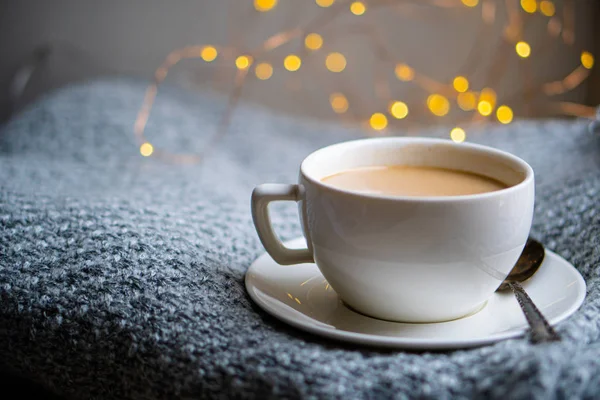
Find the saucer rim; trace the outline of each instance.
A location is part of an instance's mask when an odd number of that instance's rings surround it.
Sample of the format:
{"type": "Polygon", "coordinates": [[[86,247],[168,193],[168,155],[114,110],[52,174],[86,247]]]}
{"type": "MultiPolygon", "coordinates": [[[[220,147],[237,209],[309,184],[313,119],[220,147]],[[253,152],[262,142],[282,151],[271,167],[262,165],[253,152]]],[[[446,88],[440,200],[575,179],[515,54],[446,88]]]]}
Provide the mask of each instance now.
{"type": "MultiPolygon", "coordinates": [[[[270,315],[300,330],[331,339],[351,343],[383,348],[397,348],[423,350],[437,350],[479,347],[500,341],[523,336],[528,327],[512,329],[507,332],[502,332],[476,339],[471,338],[459,339],[430,339],[410,338],[395,336],[387,336],[341,330],[324,327],[317,320],[313,323],[293,318],[293,313],[305,314],[287,305],[282,303],[284,307],[289,308],[290,313],[281,313],[260,298],[257,292],[263,292],[251,283],[250,274],[264,258],[270,258],[269,254],[265,252],[254,260],[247,270],[244,278],[246,290],[254,303],[270,315]]],[[[557,259],[563,266],[570,269],[571,273],[576,276],[577,286],[577,298],[568,308],[559,315],[549,320],[550,324],[554,326],[574,314],[581,306],[585,300],[587,289],[585,281],[579,271],[569,262],[559,255],[550,250],[545,249],[546,256],[544,261],[549,258],[557,259]]],[[[303,236],[285,242],[286,247],[293,247],[295,242],[304,241],[303,236]]],[[[438,325],[444,322],[431,323],[431,325],[438,325]]],[[[457,319],[458,320],[469,317],[465,316],[457,319]]],[[[368,316],[362,315],[366,318],[373,318],[368,316]]],[[[499,296],[496,292],[493,296],[499,296]]]]}

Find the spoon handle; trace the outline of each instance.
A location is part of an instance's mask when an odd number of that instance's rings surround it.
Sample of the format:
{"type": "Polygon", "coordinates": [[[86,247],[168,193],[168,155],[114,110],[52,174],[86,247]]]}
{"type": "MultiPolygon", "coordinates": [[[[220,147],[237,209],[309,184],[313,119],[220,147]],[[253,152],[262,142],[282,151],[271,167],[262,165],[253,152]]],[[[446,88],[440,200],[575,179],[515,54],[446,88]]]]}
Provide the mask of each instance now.
{"type": "Polygon", "coordinates": [[[527,294],[519,282],[511,282],[507,284],[512,290],[531,328],[531,335],[530,339],[532,343],[538,343],[554,341],[559,341],[560,337],[550,325],[543,315],[535,305],[531,299],[527,294]]]}

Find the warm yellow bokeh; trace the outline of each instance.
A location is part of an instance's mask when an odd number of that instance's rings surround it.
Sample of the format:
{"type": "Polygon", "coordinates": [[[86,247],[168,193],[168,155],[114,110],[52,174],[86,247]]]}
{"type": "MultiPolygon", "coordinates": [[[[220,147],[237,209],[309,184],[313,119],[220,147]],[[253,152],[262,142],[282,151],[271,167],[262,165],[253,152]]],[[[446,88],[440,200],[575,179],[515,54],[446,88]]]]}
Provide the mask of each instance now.
{"type": "Polygon", "coordinates": [[[255,69],[255,73],[258,79],[265,80],[269,79],[272,76],[273,72],[273,68],[271,64],[264,62],[265,63],[260,63],[256,65],[255,69]]]}
{"type": "Polygon", "coordinates": [[[431,94],[427,99],[427,105],[429,109],[434,115],[439,116],[444,116],[449,112],[450,104],[447,98],[439,94],[431,94]]]}
{"type": "Polygon", "coordinates": [[[552,17],[555,13],[555,6],[553,2],[548,0],[542,0],[539,5],[540,12],[544,15],[548,17],[552,17]]]}
{"type": "Polygon", "coordinates": [[[535,13],[537,9],[537,1],[535,0],[521,0],[521,6],[523,9],[525,11],[529,13],[535,13]]]}
{"type": "Polygon", "coordinates": [[[289,71],[296,71],[300,68],[301,64],[301,59],[297,55],[291,54],[287,56],[286,56],[284,60],[284,67],[289,71]]]}
{"type": "Polygon", "coordinates": [[[331,6],[334,2],[336,0],[316,0],[316,4],[322,7],[327,7],[331,6]]]}
{"type": "Polygon", "coordinates": [[[453,86],[456,91],[462,93],[467,91],[469,87],[469,83],[467,79],[465,77],[461,76],[457,76],[453,81],[453,86]]]}
{"type": "Polygon", "coordinates": [[[305,47],[311,50],[317,50],[321,48],[323,44],[323,41],[322,36],[316,33],[311,33],[306,36],[305,41],[305,47]]]}
{"type": "Polygon", "coordinates": [[[484,116],[488,116],[492,113],[493,109],[493,108],[490,102],[485,100],[479,102],[477,108],[479,113],[484,116]]]}
{"type": "Polygon", "coordinates": [[[247,56],[243,55],[236,58],[235,63],[236,67],[241,70],[248,68],[252,62],[251,56],[247,56]]]}
{"type": "Polygon", "coordinates": [[[270,10],[276,6],[278,1],[279,0],[254,0],[254,6],[257,11],[265,12],[270,10]]]}
{"type": "Polygon", "coordinates": [[[209,62],[215,60],[218,54],[218,53],[215,47],[211,46],[205,46],[201,51],[201,57],[204,61],[209,62]]]}
{"type": "Polygon", "coordinates": [[[339,113],[343,113],[347,111],[349,106],[348,100],[347,99],[343,94],[339,93],[335,93],[330,96],[330,100],[331,106],[334,112],[339,113]]]}
{"type": "Polygon", "coordinates": [[[479,1],[480,0],[462,0],[462,2],[465,6],[470,7],[474,7],[478,5],[479,1]]]}
{"type": "Polygon", "coordinates": [[[382,130],[386,128],[388,123],[387,117],[384,114],[380,113],[374,113],[370,118],[369,122],[371,127],[376,130],[382,130]]]}
{"type": "Polygon", "coordinates": [[[460,127],[456,127],[451,130],[450,135],[451,138],[454,142],[459,143],[463,142],[466,138],[466,134],[464,130],[460,127]]]}
{"type": "Polygon", "coordinates": [[[327,69],[333,72],[340,72],[344,70],[346,66],[346,59],[342,53],[334,52],[329,54],[326,58],[325,62],[327,69]]]}
{"type": "Polygon", "coordinates": [[[518,55],[523,58],[527,58],[531,54],[531,50],[530,45],[526,42],[522,41],[520,41],[515,45],[515,49],[518,55]]]}
{"type": "Polygon", "coordinates": [[[401,119],[405,118],[408,114],[409,110],[407,104],[401,101],[395,101],[391,104],[390,109],[390,113],[393,117],[397,119],[401,119]]]}
{"type": "Polygon", "coordinates": [[[140,146],[140,154],[145,157],[147,157],[151,156],[154,151],[153,147],[150,143],[146,142],[140,146]]]}
{"type": "Polygon", "coordinates": [[[457,102],[460,108],[465,111],[469,111],[475,109],[476,105],[476,97],[475,93],[471,92],[464,92],[466,93],[462,93],[458,94],[457,98],[457,102]]]}
{"type": "Polygon", "coordinates": [[[357,15],[362,15],[365,13],[366,9],[366,8],[365,4],[360,1],[355,1],[350,5],[350,9],[353,14],[359,16],[357,15]]]}
{"type": "Polygon", "coordinates": [[[586,69],[590,69],[593,67],[594,63],[594,57],[590,52],[584,51],[581,55],[581,63],[586,69]]]}
{"type": "Polygon", "coordinates": [[[412,68],[405,64],[401,63],[402,64],[397,64],[395,68],[395,74],[399,80],[405,81],[409,81],[413,79],[414,77],[414,71],[412,68]]]}
{"type": "Polygon", "coordinates": [[[503,105],[497,108],[496,114],[498,121],[503,124],[507,124],[511,122],[513,119],[513,112],[511,108],[505,105],[503,105]]]}

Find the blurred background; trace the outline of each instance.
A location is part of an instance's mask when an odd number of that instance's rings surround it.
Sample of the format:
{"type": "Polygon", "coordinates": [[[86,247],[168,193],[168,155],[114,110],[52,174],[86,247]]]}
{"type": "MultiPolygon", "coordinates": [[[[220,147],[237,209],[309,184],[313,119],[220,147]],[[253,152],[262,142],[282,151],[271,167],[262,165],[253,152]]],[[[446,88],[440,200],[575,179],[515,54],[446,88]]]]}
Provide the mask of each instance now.
{"type": "Polygon", "coordinates": [[[275,112],[360,125],[375,132],[395,127],[407,130],[433,124],[508,123],[515,118],[588,115],[600,100],[600,81],[593,56],[600,53],[600,2],[593,0],[376,0],[366,1],[322,0],[103,0],[8,0],[0,2],[0,46],[3,52],[0,67],[0,122],[5,120],[44,93],[67,84],[108,76],[134,76],[153,85],[146,97],[146,112],[151,112],[150,106],[162,81],[194,90],[213,90],[231,97],[232,108],[237,98],[264,105],[275,112]]]}

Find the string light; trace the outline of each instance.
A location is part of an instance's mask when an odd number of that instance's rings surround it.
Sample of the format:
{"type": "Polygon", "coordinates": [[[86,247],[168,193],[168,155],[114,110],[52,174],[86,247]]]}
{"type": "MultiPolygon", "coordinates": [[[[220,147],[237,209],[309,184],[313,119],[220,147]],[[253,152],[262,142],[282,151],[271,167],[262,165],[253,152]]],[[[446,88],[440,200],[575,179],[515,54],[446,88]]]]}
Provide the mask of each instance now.
{"type": "Polygon", "coordinates": [[[375,130],[379,131],[385,129],[387,126],[388,122],[387,118],[384,114],[380,113],[374,113],[370,118],[369,122],[371,127],[375,130]]]}
{"type": "Polygon", "coordinates": [[[492,113],[493,109],[491,104],[490,103],[490,102],[484,100],[479,102],[477,108],[479,113],[483,116],[488,116],[492,113]]]}
{"type": "Polygon", "coordinates": [[[329,53],[326,58],[325,63],[328,70],[332,72],[341,72],[345,69],[346,65],[346,59],[343,54],[337,52],[329,53]]]}
{"type": "Polygon", "coordinates": [[[270,10],[276,6],[278,1],[276,0],[254,0],[254,6],[256,10],[261,12],[265,12],[270,10]]]}
{"type": "Polygon", "coordinates": [[[400,63],[401,64],[397,64],[394,71],[397,78],[402,81],[411,81],[414,77],[414,70],[406,64],[400,63]]]}
{"type": "Polygon", "coordinates": [[[391,104],[390,109],[390,113],[394,118],[399,119],[403,119],[407,116],[409,111],[408,108],[407,104],[401,101],[395,101],[391,104]]]}
{"type": "Polygon", "coordinates": [[[323,8],[329,7],[333,4],[335,0],[316,0],[316,4],[320,6],[321,7],[325,7],[323,8]]]}
{"type": "Polygon", "coordinates": [[[305,45],[307,49],[312,50],[317,50],[321,48],[323,44],[323,41],[322,36],[316,33],[311,33],[306,36],[305,41],[305,45]]]}
{"type": "Polygon", "coordinates": [[[521,41],[520,41],[515,45],[515,49],[517,53],[520,57],[525,58],[529,57],[531,50],[530,46],[527,42],[521,41]]]}
{"type": "Polygon", "coordinates": [[[216,48],[212,46],[204,46],[202,49],[200,54],[202,59],[206,62],[210,62],[216,59],[218,53],[216,48]]]}
{"type": "Polygon", "coordinates": [[[245,69],[249,67],[252,61],[250,57],[245,55],[243,55],[236,58],[235,63],[236,67],[241,70],[245,69]]]}
{"type": "Polygon", "coordinates": [[[463,143],[466,138],[466,134],[464,130],[460,127],[456,127],[451,130],[450,135],[451,138],[454,142],[459,143],[463,143]]]}
{"type": "Polygon", "coordinates": [[[330,96],[330,101],[333,111],[339,114],[346,112],[349,106],[348,100],[346,98],[343,94],[339,93],[335,93],[330,96]]]}
{"type": "Polygon", "coordinates": [[[359,16],[364,14],[366,10],[366,8],[365,4],[360,1],[355,1],[350,5],[350,9],[353,14],[359,16]]]}
{"type": "Polygon", "coordinates": [[[272,76],[273,72],[273,67],[268,63],[264,62],[256,65],[255,70],[256,77],[261,80],[266,80],[270,78],[272,76]]]}
{"type": "Polygon", "coordinates": [[[453,81],[453,86],[456,91],[462,93],[467,91],[469,87],[469,83],[467,79],[465,77],[461,76],[457,76],[453,81]]]}
{"type": "Polygon", "coordinates": [[[521,6],[523,9],[525,11],[529,13],[535,13],[537,9],[537,1],[535,0],[521,0],[521,6]]]}
{"type": "Polygon", "coordinates": [[[548,17],[550,17],[554,16],[555,12],[555,6],[553,2],[548,0],[542,0],[539,5],[540,12],[544,15],[548,17]]]}
{"type": "Polygon", "coordinates": [[[466,92],[464,93],[459,93],[457,97],[457,102],[460,108],[464,111],[470,111],[476,108],[476,95],[472,92],[466,92]]]}
{"type": "Polygon", "coordinates": [[[590,69],[593,67],[594,63],[594,57],[590,52],[584,51],[581,55],[581,63],[586,69],[590,69]]]}
{"type": "Polygon", "coordinates": [[[434,115],[438,116],[442,116],[446,115],[449,111],[450,106],[449,102],[447,98],[439,94],[431,94],[427,99],[427,105],[429,109],[434,115]]]}
{"type": "Polygon", "coordinates": [[[145,157],[148,157],[152,155],[154,151],[154,149],[152,145],[150,143],[146,142],[140,146],[140,154],[145,157]]]}
{"type": "Polygon", "coordinates": [[[513,119],[513,112],[511,108],[505,105],[503,105],[497,108],[496,114],[498,121],[503,124],[509,124],[513,119]]]}
{"type": "Polygon", "coordinates": [[[301,59],[297,55],[291,54],[287,56],[286,56],[284,60],[284,67],[289,71],[296,71],[300,68],[301,64],[301,59]]]}
{"type": "Polygon", "coordinates": [[[462,2],[465,6],[470,7],[476,7],[478,5],[479,1],[480,0],[462,0],[462,2]]]}

